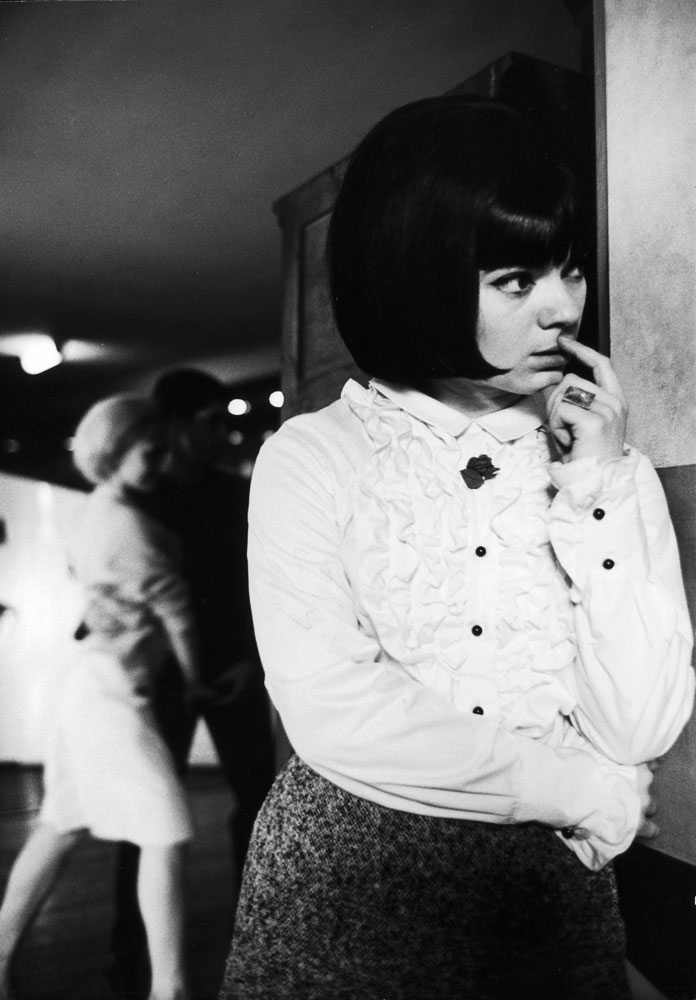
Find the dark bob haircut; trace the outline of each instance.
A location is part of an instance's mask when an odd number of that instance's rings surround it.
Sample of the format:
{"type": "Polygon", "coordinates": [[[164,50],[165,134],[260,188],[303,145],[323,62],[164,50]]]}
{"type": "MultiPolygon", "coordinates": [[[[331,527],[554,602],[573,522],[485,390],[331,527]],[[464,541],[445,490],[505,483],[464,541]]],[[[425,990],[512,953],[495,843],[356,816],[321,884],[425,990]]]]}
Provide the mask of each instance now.
{"type": "Polygon", "coordinates": [[[532,267],[582,261],[588,241],[581,211],[579,185],[570,169],[542,147],[532,130],[514,110],[490,100],[466,95],[446,95],[413,103],[393,111],[372,129],[353,154],[332,215],[327,242],[327,258],[332,306],[339,331],[358,366],[373,376],[413,385],[429,378],[461,376],[475,379],[486,378],[500,372],[485,361],[477,347],[479,271],[511,266],[532,267]]]}

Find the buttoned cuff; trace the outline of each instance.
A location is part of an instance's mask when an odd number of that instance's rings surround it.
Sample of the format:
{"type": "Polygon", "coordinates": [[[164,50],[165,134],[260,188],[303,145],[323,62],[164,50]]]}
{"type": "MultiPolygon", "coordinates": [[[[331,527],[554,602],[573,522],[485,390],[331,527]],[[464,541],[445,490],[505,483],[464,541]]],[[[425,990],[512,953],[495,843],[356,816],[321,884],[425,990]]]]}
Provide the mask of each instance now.
{"type": "Polygon", "coordinates": [[[514,816],[516,823],[536,821],[552,827],[588,868],[598,870],[614,857],[626,850],[634,838],[641,820],[640,799],[637,790],[637,768],[608,762],[600,764],[591,754],[579,750],[559,749],[552,751],[544,745],[538,745],[531,751],[532,757],[537,752],[540,758],[536,763],[526,755],[522,778],[522,795],[514,816]],[[549,752],[554,752],[554,762],[544,759],[549,752]]]}
{"type": "Polygon", "coordinates": [[[598,871],[617,856],[625,852],[634,840],[642,819],[640,801],[637,789],[637,767],[624,766],[619,770],[604,775],[603,789],[604,795],[600,806],[583,821],[567,832],[556,831],[568,848],[572,850],[588,869],[598,871]]]}
{"type": "Polygon", "coordinates": [[[549,469],[552,483],[559,490],[559,495],[554,502],[554,508],[567,506],[569,510],[578,513],[594,506],[601,498],[608,500],[623,495],[633,485],[640,454],[628,446],[622,457],[601,462],[593,457],[564,463],[556,461],[550,464],[549,469]]]}
{"type": "Polygon", "coordinates": [[[570,596],[577,602],[591,580],[603,577],[607,584],[611,578],[627,575],[643,577],[648,572],[648,553],[636,486],[636,471],[642,455],[630,449],[624,457],[603,462],[590,458],[564,464],[555,462],[550,467],[552,481],[559,490],[550,507],[549,533],[555,554],[574,586],[570,596]]]}

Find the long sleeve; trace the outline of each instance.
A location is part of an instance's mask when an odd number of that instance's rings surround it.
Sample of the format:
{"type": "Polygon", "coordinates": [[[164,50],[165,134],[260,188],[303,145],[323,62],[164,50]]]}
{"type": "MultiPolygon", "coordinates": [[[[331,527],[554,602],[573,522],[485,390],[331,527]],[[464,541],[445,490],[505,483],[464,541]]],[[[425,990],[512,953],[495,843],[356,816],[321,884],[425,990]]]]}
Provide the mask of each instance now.
{"type": "Polygon", "coordinates": [[[341,556],[342,537],[337,512],[340,479],[351,475],[351,469],[332,468],[311,440],[287,425],[261,450],[254,472],[250,509],[249,564],[251,598],[258,644],[266,672],[268,688],[296,752],[319,773],[356,794],[402,810],[498,822],[538,821],[555,828],[572,826],[586,830],[603,846],[601,863],[628,846],[640,820],[634,768],[602,770],[589,752],[567,748],[555,750],[541,742],[505,730],[492,721],[460,712],[440,694],[415,680],[397,663],[385,656],[376,640],[361,627],[341,556]]]}
{"type": "MultiPolygon", "coordinates": [[[[130,520],[128,540],[114,557],[114,567],[121,576],[127,590],[132,590],[159,620],[184,676],[191,681],[196,680],[197,666],[196,634],[189,587],[182,574],[176,552],[176,541],[165,528],[135,512],[130,520]]],[[[131,512],[124,506],[126,517],[131,512]]]]}
{"type": "Polygon", "coordinates": [[[592,460],[552,465],[552,477],[559,490],[551,507],[550,534],[556,557],[570,579],[578,650],[576,666],[577,706],[572,716],[575,725],[600,751],[615,761],[631,764],[659,757],[672,745],[691,713],[694,694],[694,674],[690,664],[693,636],[685,598],[677,546],[661,484],[648,459],[634,451],[622,458],[601,466],[592,460]]]}
{"type": "Polygon", "coordinates": [[[105,486],[92,493],[81,528],[74,558],[77,574],[85,588],[87,597],[86,621],[97,642],[104,641],[125,662],[142,659],[146,643],[151,655],[156,644],[162,645],[159,631],[175,655],[186,677],[194,680],[196,669],[196,634],[189,588],[180,570],[176,539],[168,530],[115,495],[105,486]],[[159,625],[153,629],[153,618],[159,625]]]}

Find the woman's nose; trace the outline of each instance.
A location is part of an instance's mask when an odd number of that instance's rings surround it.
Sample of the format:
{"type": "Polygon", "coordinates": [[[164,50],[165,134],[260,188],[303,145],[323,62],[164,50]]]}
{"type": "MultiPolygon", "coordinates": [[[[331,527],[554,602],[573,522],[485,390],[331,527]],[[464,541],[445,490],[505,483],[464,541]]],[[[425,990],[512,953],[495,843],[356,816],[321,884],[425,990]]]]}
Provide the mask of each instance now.
{"type": "Polygon", "coordinates": [[[563,277],[560,272],[554,272],[544,277],[541,282],[538,320],[540,326],[545,329],[556,326],[564,328],[576,325],[582,317],[586,291],[584,281],[575,279],[571,280],[563,277]]]}

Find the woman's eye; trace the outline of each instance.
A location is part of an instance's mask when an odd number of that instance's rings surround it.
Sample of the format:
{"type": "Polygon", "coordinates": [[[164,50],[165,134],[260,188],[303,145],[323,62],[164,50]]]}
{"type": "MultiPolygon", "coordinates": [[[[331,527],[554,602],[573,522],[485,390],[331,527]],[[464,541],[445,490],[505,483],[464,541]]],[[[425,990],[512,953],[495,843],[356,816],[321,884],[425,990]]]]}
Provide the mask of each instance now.
{"type": "Polygon", "coordinates": [[[568,269],[563,272],[563,279],[575,282],[583,282],[585,277],[583,267],[579,265],[568,268],[568,269]]]}
{"type": "Polygon", "coordinates": [[[503,275],[493,282],[493,286],[508,294],[515,295],[522,295],[529,291],[534,285],[534,277],[528,272],[515,272],[503,275]]]}

